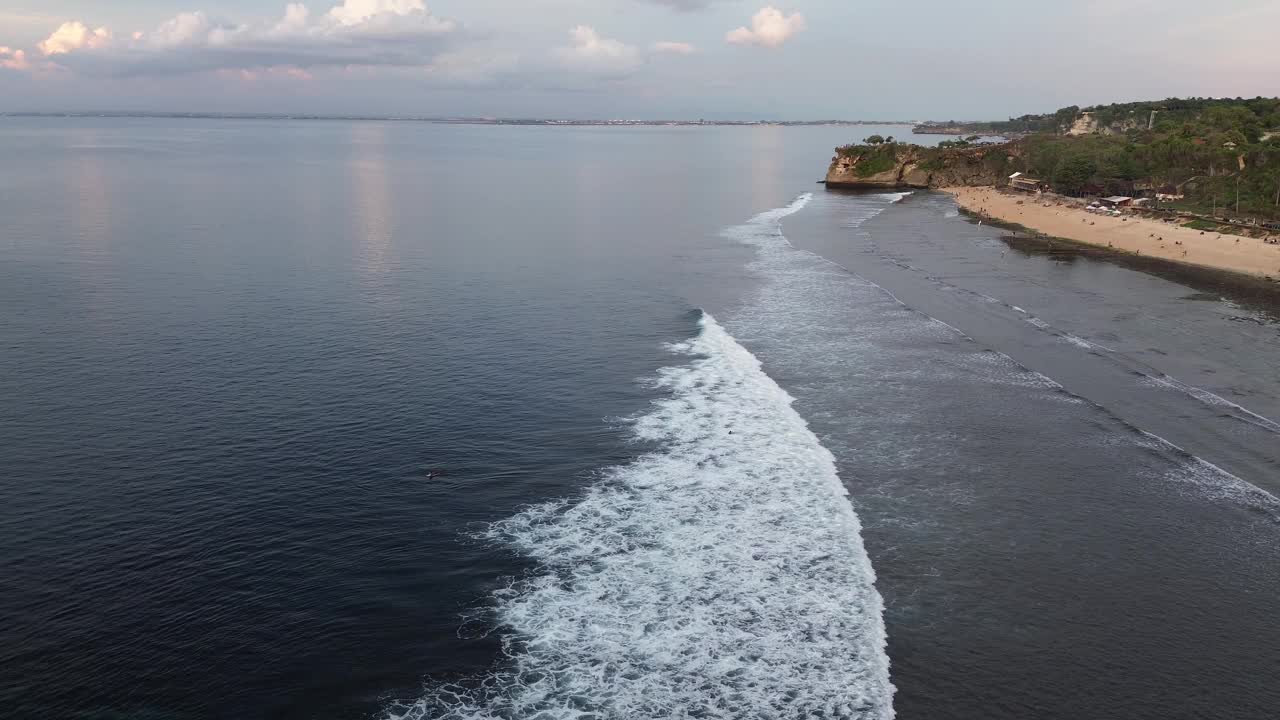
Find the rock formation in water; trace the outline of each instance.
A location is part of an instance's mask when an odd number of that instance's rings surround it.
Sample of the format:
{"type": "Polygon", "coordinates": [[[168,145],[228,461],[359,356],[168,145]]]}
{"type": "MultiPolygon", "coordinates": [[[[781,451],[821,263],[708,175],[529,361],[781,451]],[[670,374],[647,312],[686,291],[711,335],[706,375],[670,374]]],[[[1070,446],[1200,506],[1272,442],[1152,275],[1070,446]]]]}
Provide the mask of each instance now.
{"type": "Polygon", "coordinates": [[[838,148],[824,181],[830,187],[871,188],[920,188],[958,186],[994,186],[1005,180],[1022,151],[1021,145],[1016,142],[982,145],[959,148],[929,148],[908,144],[857,145],[838,148]]]}

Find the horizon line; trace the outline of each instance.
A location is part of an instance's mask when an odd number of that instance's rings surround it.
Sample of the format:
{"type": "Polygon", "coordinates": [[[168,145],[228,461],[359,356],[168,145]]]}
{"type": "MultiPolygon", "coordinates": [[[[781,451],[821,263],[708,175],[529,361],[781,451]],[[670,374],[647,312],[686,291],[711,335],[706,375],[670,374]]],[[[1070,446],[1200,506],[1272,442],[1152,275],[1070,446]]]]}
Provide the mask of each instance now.
{"type": "Polygon", "coordinates": [[[671,118],[662,119],[618,118],[495,117],[485,116],[431,116],[384,114],[295,113],[253,112],[106,111],[0,111],[0,117],[21,117],[44,118],[69,117],[81,118],[94,117],[190,119],[295,120],[311,120],[413,122],[446,124],[564,125],[822,125],[859,125],[914,126],[927,121],[919,120],[859,120],[837,119],[791,120],[761,118],[748,120],[671,118]]]}

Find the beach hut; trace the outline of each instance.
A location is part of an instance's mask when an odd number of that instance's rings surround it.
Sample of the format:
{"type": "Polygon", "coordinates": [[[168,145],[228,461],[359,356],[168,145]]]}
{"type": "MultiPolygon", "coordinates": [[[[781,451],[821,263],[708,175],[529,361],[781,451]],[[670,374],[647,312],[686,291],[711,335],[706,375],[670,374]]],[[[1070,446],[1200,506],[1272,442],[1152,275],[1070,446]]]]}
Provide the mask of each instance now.
{"type": "Polygon", "coordinates": [[[1099,202],[1111,208],[1130,207],[1133,203],[1133,198],[1128,196],[1110,196],[1112,197],[1101,198],[1099,202]]]}
{"type": "Polygon", "coordinates": [[[1042,191],[1044,185],[1042,181],[1032,178],[1020,172],[1016,172],[1008,177],[1009,187],[1014,190],[1033,193],[1042,191]]]}

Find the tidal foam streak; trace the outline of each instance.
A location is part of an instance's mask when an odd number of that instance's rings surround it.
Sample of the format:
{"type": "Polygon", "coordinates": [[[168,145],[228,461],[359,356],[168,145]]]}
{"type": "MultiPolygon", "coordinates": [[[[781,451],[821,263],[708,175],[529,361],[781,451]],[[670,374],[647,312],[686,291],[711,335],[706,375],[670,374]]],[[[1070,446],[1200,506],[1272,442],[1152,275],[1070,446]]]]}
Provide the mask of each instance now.
{"type": "Polygon", "coordinates": [[[760,363],[709,315],[703,315],[698,336],[671,349],[695,357],[689,364],[663,369],[657,382],[670,393],[635,423],[636,435],[663,448],[612,470],[577,503],[537,506],[491,528],[490,536],[510,542],[539,563],[540,572],[499,595],[497,613],[508,634],[509,668],[479,693],[433,694],[395,713],[401,717],[512,718],[889,718],[893,717],[881,601],[860,535],[861,529],[831,456],[792,408],[793,399],[761,370],[760,363]]]}

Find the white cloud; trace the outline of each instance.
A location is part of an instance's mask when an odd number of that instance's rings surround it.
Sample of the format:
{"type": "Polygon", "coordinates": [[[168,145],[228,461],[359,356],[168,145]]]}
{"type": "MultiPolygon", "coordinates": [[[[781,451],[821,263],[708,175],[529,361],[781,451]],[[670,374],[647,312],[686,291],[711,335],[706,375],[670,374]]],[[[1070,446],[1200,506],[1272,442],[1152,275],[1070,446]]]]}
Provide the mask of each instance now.
{"type": "Polygon", "coordinates": [[[691,44],[683,42],[665,41],[660,41],[652,44],[650,47],[651,52],[658,53],[677,54],[688,55],[696,52],[696,47],[691,44]]]}
{"type": "Polygon", "coordinates": [[[383,15],[403,16],[415,12],[424,12],[426,8],[422,0],[346,0],[343,4],[330,10],[329,15],[341,24],[348,25],[360,24],[383,15]]]}
{"type": "Polygon", "coordinates": [[[454,31],[457,27],[454,21],[436,16],[429,12],[423,0],[345,0],[342,5],[332,8],[326,17],[346,31],[370,35],[397,36],[424,35],[438,35],[454,31]]]}
{"type": "Polygon", "coordinates": [[[778,47],[805,28],[805,19],[799,12],[787,15],[773,6],[766,6],[754,15],[751,22],[751,28],[741,27],[729,32],[726,36],[727,43],[741,45],[753,45],[772,48],[778,47]]]}
{"type": "Polygon", "coordinates": [[[641,60],[639,51],[634,47],[617,40],[603,37],[591,26],[579,25],[569,31],[572,41],[570,46],[558,48],[553,53],[567,69],[604,74],[623,74],[638,67],[641,60]]]}
{"type": "Polygon", "coordinates": [[[25,70],[30,69],[31,65],[26,56],[25,51],[4,46],[0,46],[0,69],[19,70],[25,70]]]}
{"type": "Polygon", "coordinates": [[[148,34],[143,33],[132,39],[136,43],[142,41],[150,48],[170,48],[210,46],[225,46],[234,42],[236,34],[244,33],[247,29],[214,20],[201,11],[182,13],[164,22],[154,31],[148,34]]]}
{"type": "Polygon", "coordinates": [[[303,69],[326,66],[429,66],[459,28],[454,21],[431,14],[422,0],[346,0],[317,17],[302,3],[288,4],[280,21],[264,24],[239,24],[216,18],[200,11],[180,13],[151,31],[120,38],[106,28],[91,31],[83,22],[67,22],[38,46],[45,55],[52,57],[62,66],[90,73],[130,75],[183,73],[216,70],[248,70],[290,67],[303,69]]]}
{"type": "Polygon", "coordinates": [[[37,45],[38,49],[46,56],[62,54],[85,48],[95,48],[104,47],[110,43],[112,39],[111,33],[105,26],[92,31],[84,23],[76,21],[62,23],[48,38],[37,45]]]}
{"type": "Polygon", "coordinates": [[[308,7],[301,3],[291,3],[286,6],[284,18],[275,26],[274,31],[278,33],[287,33],[305,30],[310,20],[310,11],[308,7]]]}

